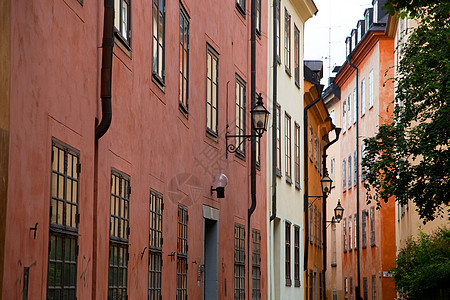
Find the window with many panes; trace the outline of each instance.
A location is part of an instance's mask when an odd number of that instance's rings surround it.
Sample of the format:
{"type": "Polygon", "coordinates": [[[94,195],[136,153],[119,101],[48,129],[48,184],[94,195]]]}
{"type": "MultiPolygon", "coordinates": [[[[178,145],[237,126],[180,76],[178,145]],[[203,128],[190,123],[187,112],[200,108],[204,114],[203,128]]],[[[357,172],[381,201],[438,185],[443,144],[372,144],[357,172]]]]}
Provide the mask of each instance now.
{"type": "Polygon", "coordinates": [[[361,93],[360,91],[361,99],[361,117],[365,115],[365,80],[364,78],[361,82],[361,93]]]}
{"type": "Polygon", "coordinates": [[[374,103],[374,93],[373,95],[374,87],[374,77],[373,79],[374,73],[372,69],[369,73],[369,109],[373,107],[374,103]]]}
{"type": "Polygon", "coordinates": [[[300,32],[296,25],[294,23],[294,76],[295,82],[299,88],[300,86],[300,79],[299,81],[300,75],[300,70],[299,66],[300,56],[300,51],[299,47],[300,43],[300,32]]]}
{"type": "Polygon", "coordinates": [[[314,136],[314,163],[317,168],[318,166],[318,138],[316,133],[314,136]]]}
{"type": "Polygon", "coordinates": [[[343,249],[344,253],[347,252],[347,223],[345,217],[343,220],[343,249]]]}
{"type": "Polygon", "coordinates": [[[206,89],[207,90],[206,97],[206,127],[207,131],[215,136],[219,135],[218,134],[218,74],[219,62],[218,53],[208,45],[207,50],[206,89]]]}
{"type": "MultiPolygon", "coordinates": [[[[361,164],[361,181],[364,181],[365,179],[365,169],[361,164]]],[[[361,162],[363,161],[364,157],[364,153],[365,145],[363,141],[363,144],[361,146],[361,162]]]]}
{"type": "Polygon", "coordinates": [[[260,283],[261,275],[261,236],[259,230],[253,229],[252,232],[252,300],[257,300],[261,299],[261,287],[260,283]]]}
{"type": "Polygon", "coordinates": [[[343,163],[343,169],[342,167],[343,173],[343,177],[342,175],[343,183],[343,189],[345,192],[346,188],[346,161],[344,158],[343,163]]]}
{"type": "Polygon", "coordinates": [[[348,226],[349,230],[348,235],[348,247],[349,251],[352,251],[352,245],[353,247],[352,240],[352,233],[353,235],[352,229],[353,223],[352,218],[350,215],[348,218],[348,226]]]}
{"type": "Polygon", "coordinates": [[[355,149],[353,158],[354,166],[354,176],[353,185],[356,186],[358,179],[357,180],[358,173],[357,175],[358,167],[357,152],[355,149]]]}
{"type": "Polygon", "coordinates": [[[280,13],[281,9],[280,0],[275,0],[276,6],[276,29],[277,33],[276,38],[276,55],[279,62],[280,62],[281,45],[280,41],[281,31],[281,24],[280,13]]]}
{"type": "Polygon", "coordinates": [[[311,244],[314,242],[314,237],[313,235],[314,233],[313,220],[314,222],[313,207],[312,203],[310,204],[309,205],[309,240],[311,244]]]}
{"type": "Polygon", "coordinates": [[[291,44],[290,40],[291,28],[291,16],[285,7],[285,21],[284,40],[284,44],[285,52],[284,50],[285,66],[286,70],[290,73],[291,65],[290,55],[291,51],[291,44]]]}
{"type": "Polygon", "coordinates": [[[294,283],[295,287],[299,287],[300,285],[300,230],[299,226],[294,226],[294,283]]]}
{"type": "Polygon", "coordinates": [[[285,168],[286,180],[291,181],[292,174],[291,153],[291,118],[286,112],[285,114],[285,168]]]}
{"type": "Polygon", "coordinates": [[[348,97],[347,102],[347,115],[348,113],[347,118],[348,123],[347,125],[349,130],[351,128],[352,124],[352,116],[351,99],[351,93],[348,97]]]}
{"type": "Polygon", "coordinates": [[[127,288],[128,262],[129,256],[128,252],[129,244],[129,207],[131,190],[129,177],[123,173],[113,170],[111,174],[110,223],[109,265],[108,294],[108,299],[127,299],[127,288]]]}
{"type": "Polygon", "coordinates": [[[367,227],[367,216],[368,214],[366,210],[363,210],[362,213],[362,248],[366,248],[367,242],[366,225],[367,227]]]}
{"type": "MultiPolygon", "coordinates": [[[[246,86],[244,81],[236,74],[235,93],[235,134],[239,136],[245,135],[246,129],[245,130],[246,124],[246,86]]],[[[245,143],[243,137],[236,137],[236,145],[239,145],[235,152],[241,156],[245,157],[245,143]]]]}
{"type": "Polygon", "coordinates": [[[285,282],[286,286],[291,286],[291,225],[289,222],[285,222],[285,282]]]}
{"type": "Polygon", "coordinates": [[[376,276],[374,275],[373,274],[371,278],[372,286],[372,300],[376,300],[377,299],[376,288],[376,276]]]}
{"type": "Polygon", "coordinates": [[[357,116],[357,92],[356,87],[353,91],[353,124],[357,123],[356,122],[357,116]]]}
{"type": "Polygon", "coordinates": [[[235,224],[234,231],[234,241],[235,239],[234,246],[234,298],[237,300],[245,300],[245,227],[239,224],[235,224]]]}
{"type": "Polygon", "coordinates": [[[330,177],[332,180],[332,187],[335,187],[335,168],[336,170],[335,158],[333,158],[335,157],[331,158],[330,163],[330,177]]]}
{"type": "Polygon", "coordinates": [[[256,33],[259,37],[261,34],[261,0],[256,0],[256,33]]]}
{"type": "Polygon", "coordinates": [[[350,300],[353,300],[353,280],[351,276],[349,280],[350,286],[349,288],[350,300]]]}
{"type": "Polygon", "coordinates": [[[47,299],[76,299],[77,264],[78,248],[79,196],[80,156],[78,151],[53,139],[52,146],[52,161],[51,184],[50,213],[49,238],[48,274],[47,283],[47,299]]]}
{"type": "Polygon", "coordinates": [[[244,15],[245,15],[245,10],[246,8],[245,3],[246,5],[245,0],[236,0],[236,7],[241,14],[244,15]]]}
{"type": "Polygon", "coordinates": [[[276,127],[277,133],[277,161],[276,165],[277,171],[279,171],[281,177],[281,106],[277,104],[276,108],[277,120],[277,129],[276,127]]]}
{"type": "Polygon", "coordinates": [[[179,68],[179,103],[182,109],[186,112],[188,111],[189,99],[189,20],[190,20],[189,16],[184,8],[180,2],[180,29],[179,61],[180,65],[179,68]]]}
{"type": "Polygon", "coordinates": [[[357,214],[355,214],[354,217],[354,230],[355,234],[354,243],[354,248],[355,250],[358,249],[358,230],[359,232],[358,221],[357,214]]]}
{"type": "Polygon", "coordinates": [[[313,300],[314,296],[313,292],[314,284],[314,274],[312,270],[310,270],[309,275],[309,299],[312,300],[313,300]]]}
{"type": "Polygon", "coordinates": [[[115,34],[119,39],[121,41],[129,48],[131,47],[131,0],[114,0],[114,10],[115,14],[114,23],[114,30],[115,34]]]}
{"type": "Polygon", "coordinates": [[[348,157],[348,188],[351,189],[352,187],[352,172],[351,174],[352,163],[351,165],[352,159],[350,154],[348,157]]]}
{"type": "Polygon", "coordinates": [[[187,300],[187,277],[188,263],[187,259],[188,251],[188,212],[187,208],[181,205],[178,205],[177,222],[177,271],[176,300],[187,300]]]}
{"type": "Polygon", "coordinates": [[[363,299],[365,300],[369,300],[368,297],[368,286],[367,277],[364,277],[363,280],[363,299]]]}
{"type": "Polygon", "coordinates": [[[160,84],[164,84],[165,80],[165,14],[166,10],[165,5],[165,0],[153,0],[153,11],[152,15],[153,21],[152,28],[153,26],[153,61],[152,72],[153,76],[160,84]]]}
{"type": "Polygon", "coordinates": [[[371,246],[375,246],[375,228],[374,217],[375,212],[374,211],[374,207],[370,207],[370,236],[371,246]]]}
{"type": "Polygon", "coordinates": [[[149,274],[148,279],[148,299],[161,299],[161,283],[162,261],[162,252],[163,236],[162,238],[163,212],[164,207],[163,200],[163,196],[157,192],[152,190],[150,191],[149,212],[149,247],[148,270],[149,274]]]}
{"type": "Polygon", "coordinates": [[[295,186],[300,189],[300,125],[295,122],[294,142],[294,147],[295,151],[294,155],[295,175],[295,186]]]}
{"type": "Polygon", "coordinates": [[[312,125],[310,125],[310,129],[309,132],[310,130],[309,139],[309,157],[312,163],[313,155],[313,130],[312,125]]]}

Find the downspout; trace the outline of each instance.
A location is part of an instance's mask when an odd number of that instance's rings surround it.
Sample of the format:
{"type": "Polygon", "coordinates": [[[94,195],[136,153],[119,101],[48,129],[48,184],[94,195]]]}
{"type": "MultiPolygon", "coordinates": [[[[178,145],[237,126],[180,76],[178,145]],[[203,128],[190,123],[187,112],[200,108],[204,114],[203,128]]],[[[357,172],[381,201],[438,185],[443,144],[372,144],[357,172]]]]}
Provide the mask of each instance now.
{"type": "Polygon", "coordinates": [[[114,41],[113,35],[114,23],[114,0],[105,0],[104,21],[102,51],[101,81],[102,116],[102,119],[100,123],[95,129],[95,139],[96,143],[106,133],[110,126],[112,118],[111,92],[112,74],[112,64],[114,41]]]}
{"type": "MultiPolygon", "coordinates": [[[[327,267],[327,260],[326,256],[327,252],[326,227],[326,204],[327,194],[323,192],[322,209],[322,226],[323,230],[322,231],[323,239],[322,237],[323,243],[323,267],[322,272],[323,272],[322,276],[323,284],[323,299],[327,300],[326,299],[326,285],[325,274],[327,267]]],[[[323,147],[322,164],[324,176],[328,176],[328,173],[326,163],[327,154],[326,153],[327,149],[336,142],[338,141],[341,129],[336,127],[332,123],[336,135],[334,139],[323,147]]]]}
{"type": "MultiPolygon", "coordinates": [[[[250,244],[251,230],[251,217],[256,208],[256,139],[254,136],[251,140],[251,184],[251,206],[248,210],[248,224],[247,244],[248,274],[250,274],[251,268],[250,244]]],[[[256,101],[256,4],[257,0],[252,0],[251,3],[251,104],[251,108],[255,107],[256,101]]],[[[256,134],[252,121],[251,124],[251,134],[256,134]]],[[[249,295],[250,291],[251,276],[248,276],[248,281],[249,295]]]]}
{"type": "Polygon", "coordinates": [[[356,162],[356,177],[357,181],[356,186],[356,201],[357,209],[356,220],[357,228],[354,229],[357,230],[357,239],[356,239],[358,252],[357,257],[357,286],[355,286],[355,290],[356,298],[358,300],[362,299],[360,291],[360,229],[359,231],[360,225],[359,221],[360,219],[360,198],[359,169],[359,123],[358,118],[359,120],[358,103],[358,79],[359,71],[357,67],[350,62],[351,57],[348,55],[347,60],[348,64],[356,71],[356,100],[355,98],[356,104],[355,106],[356,112],[356,158],[355,156],[356,162]]]}
{"type": "Polygon", "coordinates": [[[318,97],[304,108],[304,168],[304,183],[305,187],[304,194],[304,200],[305,230],[305,234],[304,265],[304,271],[307,271],[308,260],[309,224],[308,220],[309,216],[308,203],[309,205],[308,198],[308,145],[307,141],[308,133],[308,110],[322,99],[321,94],[324,86],[318,83],[315,85],[318,92],[318,97]]]}
{"type": "MultiPolygon", "coordinates": [[[[113,33],[114,31],[114,0],[104,0],[104,17],[103,28],[102,51],[101,78],[101,87],[102,111],[102,119],[98,126],[95,127],[95,140],[94,163],[94,199],[93,210],[94,216],[97,212],[98,206],[98,155],[98,140],[106,133],[110,126],[112,118],[111,91],[112,75],[112,65],[114,41],[113,33]]],[[[93,218],[93,278],[96,278],[97,270],[97,218],[93,218]]],[[[96,290],[97,292],[95,280],[92,283],[92,300],[97,298],[96,290]]],[[[99,15],[100,13],[100,6],[99,8],[99,15]]]]}
{"type": "Polygon", "coordinates": [[[273,116],[272,125],[272,213],[269,220],[272,221],[275,219],[276,215],[277,202],[276,193],[276,188],[277,184],[276,180],[277,148],[277,85],[277,69],[278,65],[277,60],[277,46],[276,42],[277,32],[277,21],[276,17],[277,9],[277,1],[275,0],[273,2],[273,97],[273,109],[272,118],[273,116]]]}

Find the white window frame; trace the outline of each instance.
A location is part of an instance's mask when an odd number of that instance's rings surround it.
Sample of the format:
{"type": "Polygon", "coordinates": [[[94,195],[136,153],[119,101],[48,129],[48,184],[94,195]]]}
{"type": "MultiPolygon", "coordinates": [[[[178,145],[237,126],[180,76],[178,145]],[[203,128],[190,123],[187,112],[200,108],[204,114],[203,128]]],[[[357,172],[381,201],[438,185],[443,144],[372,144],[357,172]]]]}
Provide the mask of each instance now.
{"type": "Polygon", "coordinates": [[[364,78],[361,82],[361,93],[360,91],[361,97],[361,117],[365,115],[365,80],[364,78]]]}
{"type": "Polygon", "coordinates": [[[369,73],[369,109],[373,107],[374,105],[374,92],[373,94],[374,88],[374,75],[373,68],[369,73]]]}

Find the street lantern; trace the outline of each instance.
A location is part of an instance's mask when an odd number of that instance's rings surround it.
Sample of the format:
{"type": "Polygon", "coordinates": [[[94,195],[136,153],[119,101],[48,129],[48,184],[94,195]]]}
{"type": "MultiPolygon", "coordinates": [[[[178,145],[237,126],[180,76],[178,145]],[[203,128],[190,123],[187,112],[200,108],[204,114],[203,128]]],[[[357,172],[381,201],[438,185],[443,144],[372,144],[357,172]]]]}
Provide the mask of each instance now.
{"type": "Polygon", "coordinates": [[[255,107],[251,110],[251,115],[254,129],[258,134],[260,137],[267,129],[267,128],[269,112],[263,105],[262,97],[260,93],[257,96],[258,100],[255,107]]]}
{"type": "Polygon", "coordinates": [[[328,175],[325,175],[321,180],[322,189],[323,193],[327,194],[327,195],[329,194],[331,190],[332,180],[328,175]]]}
{"type": "Polygon", "coordinates": [[[344,208],[341,205],[339,199],[336,207],[334,210],[334,212],[335,218],[338,223],[342,220],[344,208]]]}
{"type": "Polygon", "coordinates": [[[225,134],[226,140],[226,157],[228,157],[228,153],[235,153],[236,151],[241,145],[245,140],[251,141],[254,138],[261,138],[263,134],[267,129],[268,119],[270,112],[264,107],[261,94],[258,94],[257,97],[258,101],[251,111],[251,119],[253,127],[256,133],[240,135],[228,135],[228,129],[225,134]],[[238,145],[228,143],[228,138],[239,138],[240,141],[238,145]]]}

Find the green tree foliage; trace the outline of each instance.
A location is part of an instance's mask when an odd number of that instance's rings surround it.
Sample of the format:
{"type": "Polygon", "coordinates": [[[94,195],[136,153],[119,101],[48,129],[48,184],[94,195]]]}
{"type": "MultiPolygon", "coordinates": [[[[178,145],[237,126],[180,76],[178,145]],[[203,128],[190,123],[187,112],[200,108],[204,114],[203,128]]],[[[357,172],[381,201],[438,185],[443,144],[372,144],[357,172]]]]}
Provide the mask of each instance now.
{"type": "Polygon", "coordinates": [[[441,228],[429,235],[425,234],[421,232],[416,240],[409,240],[405,248],[401,249],[398,255],[395,263],[396,267],[391,270],[397,289],[402,296],[407,299],[444,299],[449,296],[450,288],[449,284],[450,280],[450,229],[441,228]]]}
{"type": "MultiPolygon", "coordinates": [[[[438,4],[434,1],[427,1],[428,7],[414,7],[415,16],[419,23],[417,28],[407,33],[409,37],[401,52],[401,57],[394,80],[396,89],[393,119],[378,127],[378,131],[374,137],[365,139],[365,151],[362,166],[366,177],[365,186],[367,190],[374,190],[373,196],[369,193],[368,202],[375,200],[379,206],[393,196],[398,203],[407,204],[409,199],[415,203],[420,217],[425,223],[445,214],[445,211],[449,212],[450,192],[450,151],[449,147],[450,129],[449,83],[450,65],[450,25],[449,1],[438,4]]],[[[387,5],[397,2],[413,3],[417,1],[390,0],[387,5]]]]}

